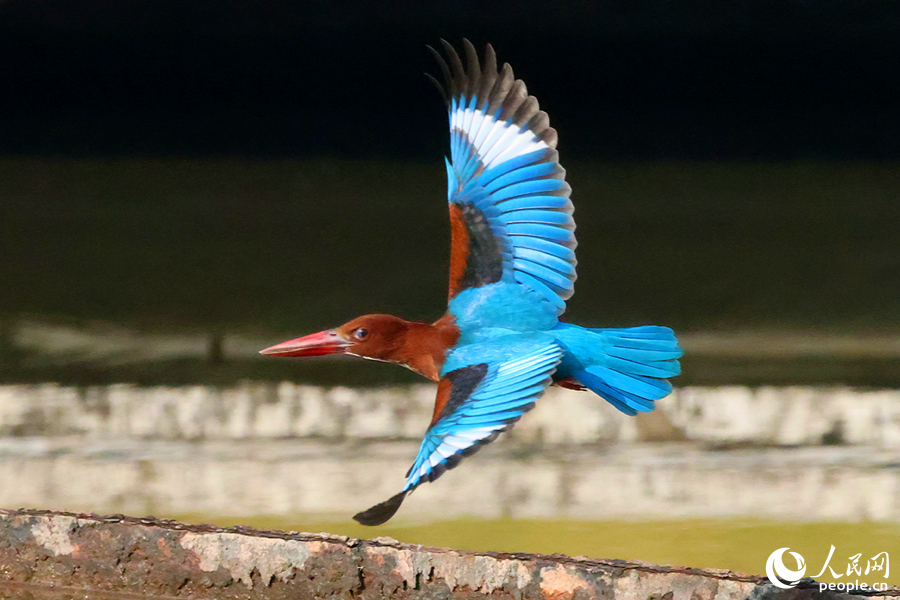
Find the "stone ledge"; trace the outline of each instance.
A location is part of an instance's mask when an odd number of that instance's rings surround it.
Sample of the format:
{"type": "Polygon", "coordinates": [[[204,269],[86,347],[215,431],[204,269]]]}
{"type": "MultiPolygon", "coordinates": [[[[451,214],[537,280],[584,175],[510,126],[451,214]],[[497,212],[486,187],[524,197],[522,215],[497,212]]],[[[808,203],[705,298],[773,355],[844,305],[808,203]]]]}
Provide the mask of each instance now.
{"type": "MultiPolygon", "coordinates": [[[[61,594],[103,597],[211,598],[227,596],[235,599],[373,598],[472,598],[577,600],[599,598],[622,600],[799,600],[850,598],[844,594],[818,592],[818,585],[810,582],[786,591],[775,588],[763,577],[727,571],[651,565],[647,563],[523,554],[471,553],[403,544],[387,537],[364,540],[331,535],[189,525],[166,520],[25,510],[0,510],[0,598],[51,598],[61,594]]],[[[884,598],[900,596],[900,589],[892,588],[869,597],[884,598]]]]}
{"type": "MultiPolygon", "coordinates": [[[[432,384],[371,388],[321,387],[289,383],[247,382],[229,387],[196,385],[175,387],[117,384],[106,386],[0,385],[0,437],[80,437],[86,440],[152,440],[197,441],[302,438],[353,440],[388,439],[418,440],[432,417],[435,389],[432,384]]],[[[543,447],[563,444],[620,443],[690,440],[710,444],[748,444],[787,446],[851,445],[900,450],[900,390],[863,390],[846,387],[769,387],[724,386],[678,388],[650,413],[627,417],[591,393],[551,388],[529,414],[506,436],[543,447]]]]}
{"type": "MultiPolygon", "coordinates": [[[[422,486],[403,506],[402,517],[421,520],[454,519],[459,517],[603,520],[607,519],[760,518],[787,521],[900,521],[900,451],[848,446],[809,448],[733,448],[728,451],[709,451],[692,442],[559,447],[540,450],[503,439],[487,446],[458,469],[449,470],[435,485],[422,486]]],[[[200,514],[221,517],[312,515],[345,518],[396,493],[419,446],[418,440],[356,442],[303,439],[184,442],[111,440],[107,442],[57,438],[0,438],[0,506],[25,507],[55,506],[78,512],[181,515],[200,514]]]]}

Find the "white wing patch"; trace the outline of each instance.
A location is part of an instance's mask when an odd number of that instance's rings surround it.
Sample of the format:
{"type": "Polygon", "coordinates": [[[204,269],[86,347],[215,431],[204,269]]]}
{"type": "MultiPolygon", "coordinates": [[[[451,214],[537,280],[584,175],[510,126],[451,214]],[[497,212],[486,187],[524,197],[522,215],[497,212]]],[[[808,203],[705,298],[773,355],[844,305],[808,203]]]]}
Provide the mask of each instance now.
{"type": "MultiPolygon", "coordinates": [[[[458,108],[451,115],[450,125],[452,129],[457,131],[465,137],[476,151],[479,161],[487,168],[525,154],[550,147],[547,143],[540,139],[527,127],[520,127],[509,121],[496,120],[496,116],[488,116],[484,109],[458,108]]],[[[454,164],[459,164],[460,158],[453,157],[454,164]]]]}

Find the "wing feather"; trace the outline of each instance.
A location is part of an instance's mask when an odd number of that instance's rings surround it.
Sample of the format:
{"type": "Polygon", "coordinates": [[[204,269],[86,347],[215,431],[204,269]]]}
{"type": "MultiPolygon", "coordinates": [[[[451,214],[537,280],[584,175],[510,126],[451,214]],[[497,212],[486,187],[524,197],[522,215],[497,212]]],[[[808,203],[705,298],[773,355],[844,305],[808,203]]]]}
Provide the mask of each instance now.
{"type": "Polygon", "coordinates": [[[527,234],[510,234],[510,237],[517,248],[525,248],[533,250],[537,250],[560,258],[570,263],[574,263],[575,259],[574,251],[566,246],[531,235],[527,234]]]}
{"type": "MultiPolygon", "coordinates": [[[[558,196],[536,195],[530,195],[526,196],[508,199],[503,201],[502,210],[506,213],[511,213],[514,211],[538,209],[553,210],[565,210],[568,204],[568,198],[558,196]]],[[[518,250],[522,246],[516,245],[518,250]]]]}
{"type": "MultiPolygon", "coordinates": [[[[409,472],[405,491],[411,491],[425,479],[432,481],[446,470],[443,461],[434,466],[430,460],[438,448],[454,446],[456,454],[465,450],[473,452],[495,438],[494,434],[505,430],[529,410],[551,382],[551,376],[562,357],[563,350],[552,340],[542,340],[534,344],[530,352],[509,357],[497,366],[483,367],[484,363],[477,365],[484,375],[475,386],[468,389],[461,383],[461,394],[468,391],[464,398],[453,398],[453,392],[440,418],[429,428],[416,459],[409,472]],[[450,439],[452,444],[444,445],[445,439],[450,439]],[[461,440],[468,440],[468,445],[462,444],[461,440]],[[434,468],[423,468],[427,464],[434,468]]],[[[443,377],[452,381],[462,376],[458,373],[477,366],[461,367],[443,377]]]]}
{"type": "Polygon", "coordinates": [[[510,185],[518,183],[524,180],[536,179],[555,174],[560,167],[554,163],[549,162],[527,165],[509,172],[494,179],[485,181],[484,186],[486,190],[490,193],[510,185]]]}
{"type": "Polygon", "coordinates": [[[555,150],[557,135],[535,97],[529,95],[524,82],[515,78],[512,68],[506,63],[498,71],[496,53],[489,45],[481,62],[473,45],[467,40],[463,41],[463,57],[447,42],[442,39],[443,53],[430,49],[436,57],[444,82],[442,90],[448,106],[451,135],[448,168],[448,197],[454,222],[452,229],[450,300],[463,290],[503,281],[515,282],[534,291],[559,314],[565,310],[565,301],[573,294],[576,271],[573,209],[569,196],[571,191],[555,150]],[[496,237],[496,243],[484,243],[485,232],[496,237]],[[541,268],[530,266],[544,260],[550,261],[541,268]],[[541,238],[544,243],[529,241],[525,236],[541,238]],[[558,250],[548,250],[546,244],[560,246],[558,250]],[[490,227],[485,227],[483,219],[489,220],[490,227]],[[501,271],[493,267],[502,264],[501,271]]]}
{"type": "Polygon", "coordinates": [[[473,454],[515,423],[524,413],[530,410],[552,381],[551,377],[565,352],[552,337],[541,334],[519,334],[467,347],[461,360],[465,363],[444,374],[439,383],[434,417],[411,467],[403,490],[392,498],[354,516],[356,520],[365,525],[378,525],[390,519],[400,507],[406,495],[423,483],[435,480],[448,470],[458,465],[463,458],[473,454]],[[492,362],[476,362],[482,359],[492,362]]]}

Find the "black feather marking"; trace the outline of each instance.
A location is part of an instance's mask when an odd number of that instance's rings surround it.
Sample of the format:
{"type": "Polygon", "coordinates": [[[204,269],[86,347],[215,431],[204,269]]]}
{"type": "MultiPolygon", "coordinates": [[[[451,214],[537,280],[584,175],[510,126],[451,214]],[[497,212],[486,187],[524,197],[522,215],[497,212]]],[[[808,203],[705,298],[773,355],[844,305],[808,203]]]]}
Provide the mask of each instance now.
{"type": "Polygon", "coordinates": [[[488,219],[481,210],[470,203],[462,203],[460,207],[468,236],[468,253],[465,270],[460,278],[456,283],[456,288],[460,290],[492,284],[501,280],[503,273],[503,248],[488,219]]]}
{"type": "Polygon", "coordinates": [[[528,127],[539,139],[541,135],[549,126],[549,116],[545,111],[539,110],[530,118],[527,124],[528,127]]]}
{"type": "Polygon", "coordinates": [[[436,87],[441,96],[445,103],[449,105],[449,99],[446,94],[444,87],[436,78],[428,73],[425,73],[426,78],[436,87]]]}
{"type": "Polygon", "coordinates": [[[484,64],[484,73],[497,73],[497,62],[496,53],[492,45],[489,42],[486,46],[484,64]]]}
{"type": "Polygon", "coordinates": [[[462,460],[478,452],[481,448],[497,439],[501,433],[507,430],[511,426],[508,426],[503,429],[495,431],[486,437],[475,442],[470,446],[452,455],[436,466],[424,476],[420,483],[429,482],[434,482],[447,471],[459,465],[462,460]]]}
{"type": "Polygon", "coordinates": [[[522,411],[522,415],[520,415],[511,419],[506,423],[508,423],[507,428],[511,428],[514,423],[521,419],[523,415],[531,410],[536,406],[536,402],[531,402],[518,408],[522,411]]]}
{"type": "MultiPolygon", "coordinates": [[[[441,91],[447,105],[450,106],[450,100],[449,95],[451,87],[452,77],[448,65],[439,52],[431,46],[429,45],[425,47],[432,53],[441,70],[444,81],[441,91]]],[[[432,79],[436,81],[436,79],[432,77],[432,79]]]]}
{"type": "Polygon", "coordinates": [[[395,495],[389,499],[353,516],[353,519],[363,525],[370,526],[380,525],[384,523],[394,516],[404,500],[408,492],[404,491],[395,495]]]}
{"type": "MultiPolygon", "coordinates": [[[[468,102],[474,94],[478,100],[476,107],[493,116],[502,107],[499,119],[512,121],[519,127],[525,126],[550,147],[556,147],[558,137],[556,131],[549,126],[549,119],[544,111],[539,110],[538,102],[533,96],[529,96],[524,82],[516,80],[512,68],[505,62],[498,72],[496,53],[491,45],[487,44],[483,64],[479,60],[478,53],[470,41],[463,38],[465,66],[460,55],[450,43],[442,39],[441,43],[447,58],[431,46],[426,46],[439,65],[444,83],[439,85],[446,103],[450,105],[452,99],[464,97],[468,102]]],[[[437,79],[429,75],[430,81],[437,79]]]]}
{"type": "Polygon", "coordinates": [[[489,95],[490,97],[490,102],[487,113],[493,116],[502,105],[513,85],[514,81],[514,76],[511,68],[508,64],[504,64],[500,72],[497,80],[489,95]]]}
{"type": "Polygon", "coordinates": [[[461,457],[460,459],[472,456],[480,450],[484,446],[496,440],[507,428],[494,431],[489,435],[466,448],[456,455],[461,457]]]}
{"type": "Polygon", "coordinates": [[[525,84],[520,80],[515,80],[510,90],[502,103],[503,108],[499,118],[501,120],[510,120],[527,97],[527,92],[525,84]]]}
{"type": "Polygon", "coordinates": [[[461,368],[453,371],[443,377],[450,380],[451,384],[451,388],[450,395],[439,416],[438,421],[443,418],[452,414],[463,404],[468,400],[471,395],[487,374],[488,366],[485,362],[461,368]]]}
{"type": "Polygon", "coordinates": [[[479,97],[478,107],[482,109],[487,109],[491,100],[491,94],[494,88],[498,76],[496,55],[491,45],[489,43],[486,48],[484,64],[481,80],[478,93],[479,97]]]}
{"type": "Polygon", "coordinates": [[[538,111],[539,107],[537,99],[533,96],[527,96],[526,98],[518,108],[513,118],[513,122],[520,127],[525,126],[538,111]]]}
{"type": "Polygon", "coordinates": [[[540,139],[545,143],[551,148],[556,148],[558,144],[558,135],[556,129],[549,127],[541,134],[540,139]]]}
{"type": "Polygon", "coordinates": [[[452,455],[446,459],[446,468],[449,470],[455,468],[461,462],[464,457],[461,453],[457,453],[452,455]]]}
{"type": "Polygon", "coordinates": [[[450,86],[450,97],[458,98],[465,90],[460,84],[464,84],[466,78],[465,71],[459,56],[453,46],[445,40],[441,39],[442,46],[443,45],[449,61],[449,65],[453,75],[450,86]]]}
{"type": "Polygon", "coordinates": [[[477,53],[470,40],[463,38],[463,44],[466,55],[467,70],[466,85],[466,94],[468,100],[478,92],[481,69],[477,53]]]}
{"type": "Polygon", "coordinates": [[[471,456],[480,450],[484,446],[496,440],[505,429],[495,431],[485,438],[479,441],[475,444],[461,451],[460,455],[463,457],[467,457],[471,456]]]}

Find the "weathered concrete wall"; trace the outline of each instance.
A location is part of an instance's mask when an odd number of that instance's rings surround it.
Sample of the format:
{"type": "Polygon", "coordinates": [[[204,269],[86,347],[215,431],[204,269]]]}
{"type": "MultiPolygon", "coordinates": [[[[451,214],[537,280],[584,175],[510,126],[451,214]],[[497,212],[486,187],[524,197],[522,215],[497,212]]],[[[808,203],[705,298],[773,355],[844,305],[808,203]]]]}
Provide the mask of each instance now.
{"type": "MultiPolygon", "coordinates": [[[[555,556],[468,553],[406,545],[387,538],[363,540],[327,535],[188,526],[173,522],[117,517],[0,510],[0,596],[19,599],[56,597],[58,593],[82,597],[101,592],[117,598],[123,594],[174,598],[295,599],[318,598],[471,599],[489,596],[496,599],[609,600],[844,600],[852,596],[833,593],[818,594],[818,585],[804,582],[794,589],[783,592],[760,577],[721,571],[659,566],[644,563],[555,556]]],[[[900,595],[900,590],[893,588],[872,596],[881,600],[900,595]]]]}
{"type": "MultiPolygon", "coordinates": [[[[621,517],[767,517],[785,520],[900,520],[900,432],[900,392],[839,389],[684,388],[660,403],[659,410],[636,419],[625,417],[591,394],[553,389],[513,430],[434,484],[422,487],[404,506],[403,517],[426,518],[463,516],[603,519],[621,517]]],[[[68,510],[154,514],[198,513],[234,516],[330,512],[343,518],[392,495],[399,489],[431,414],[434,390],[430,385],[366,390],[330,389],[284,384],[248,384],[234,388],[109,386],[84,389],[52,385],[0,386],[0,506],[49,507],[68,510]]]]}
{"type": "MultiPolygon", "coordinates": [[[[488,517],[608,519],[612,518],[759,517],[783,520],[900,521],[900,451],[858,447],[756,448],[709,451],[690,443],[555,447],[538,451],[534,446],[499,440],[432,484],[422,486],[406,501],[399,519],[446,519],[469,515],[488,517]]],[[[76,438],[22,438],[0,440],[0,506],[50,507],[69,510],[140,514],[275,515],[326,513],[343,519],[398,492],[417,449],[418,441],[329,442],[306,439],[186,442],[96,441],[87,444],[76,438]]]]}
{"type": "MultiPolygon", "coordinates": [[[[432,385],[374,389],[322,388],[284,383],[246,385],[223,389],[206,386],[166,387],[141,387],[126,385],[82,388],[47,385],[0,385],[0,436],[79,436],[103,440],[119,438],[197,440],[295,437],[418,439],[430,420],[435,393],[432,385]]],[[[773,387],[749,388],[736,386],[716,388],[682,388],[659,403],[656,412],[633,419],[623,415],[592,394],[553,388],[509,434],[524,443],[539,444],[691,440],[713,444],[745,442],[787,446],[838,443],[900,449],[900,390],[861,391],[848,388],[773,387]]]]}

